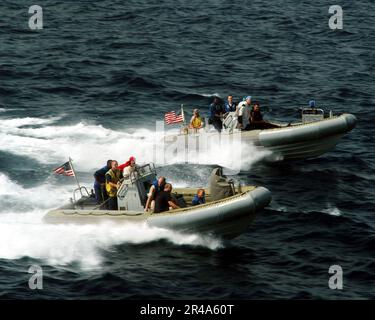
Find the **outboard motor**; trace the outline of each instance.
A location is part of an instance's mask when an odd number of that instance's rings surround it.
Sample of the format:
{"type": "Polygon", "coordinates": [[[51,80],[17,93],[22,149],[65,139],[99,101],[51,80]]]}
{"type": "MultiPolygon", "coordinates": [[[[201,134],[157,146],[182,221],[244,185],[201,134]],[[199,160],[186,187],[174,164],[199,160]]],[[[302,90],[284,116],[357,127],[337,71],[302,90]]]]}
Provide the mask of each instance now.
{"type": "Polygon", "coordinates": [[[153,182],[156,178],[156,172],[154,164],[148,164],[137,168],[135,172],[131,174],[129,178],[123,181],[123,182],[117,193],[118,205],[118,210],[135,211],[143,211],[145,205],[147,200],[147,194],[149,189],[153,182]]]}
{"type": "Polygon", "coordinates": [[[234,189],[233,182],[223,175],[222,168],[218,167],[213,170],[209,179],[210,191],[211,196],[211,200],[214,201],[226,198],[234,195],[234,189]]]}

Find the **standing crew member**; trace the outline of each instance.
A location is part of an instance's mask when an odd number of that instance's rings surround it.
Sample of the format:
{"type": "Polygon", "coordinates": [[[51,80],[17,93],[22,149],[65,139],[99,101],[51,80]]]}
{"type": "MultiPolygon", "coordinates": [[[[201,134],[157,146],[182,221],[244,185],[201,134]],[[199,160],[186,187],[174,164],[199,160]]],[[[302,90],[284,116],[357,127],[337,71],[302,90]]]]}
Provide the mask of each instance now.
{"type": "Polygon", "coordinates": [[[122,174],[121,170],[118,169],[118,162],[114,159],[111,163],[111,169],[107,172],[105,176],[106,178],[106,188],[109,198],[108,202],[109,206],[109,210],[118,210],[117,197],[117,191],[121,184],[120,181],[122,178],[122,174]]]}
{"type": "MultiPolygon", "coordinates": [[[[107,171],[111,169],[111,164],[112,160],[107,160],[107,165],[98,170],[94,173],[95,180],[94,184],[95,196],[97,203],[97,204],[101,204],[107,200],[108,199],[108,195],[105,186],[105,175],[107,171]]],[[[104,206],[104,207],[108,209],[108,205],[106,202],[104,206]]]]}
{"type": "Polygon", "coordinates": [[[123,176],[125,179],[129,179],[131,174],[136,174],[136,160],[134,156],[130,157],[128,161],[123,164],[118,166],[118,169],[123,172],[123,176]]]}
{"type": "Polygon", "coordinates": [[[215,96],[213,102],[210,104],[209,109],[209,118],[210,122],[209,123],[213,125],[218,132],[220,133],[222,129],[222,121],[221,119],[224,113],[224,110],[221,104],[220,105],[220,100],[219,98],[215,96]]]}
{"type": "Polygon", "coordinates": [[[227,99],[227,101],[224,106],[225,112],[228,113],[228,112],[232,112],[236,111],[236,105],[233,101],[233,96],[231,95],[229,95],[227,99]]]}
{"type": "Polygon", "coordinates": [[[240,102],[237,107],[236,112],[236,113],[238,117],[238,128],[241,129],[248,129],[248,127],[249,127],[247,122],[249,118],[251,105],[251,96],[247,96],[244,101],[240,102]]]}

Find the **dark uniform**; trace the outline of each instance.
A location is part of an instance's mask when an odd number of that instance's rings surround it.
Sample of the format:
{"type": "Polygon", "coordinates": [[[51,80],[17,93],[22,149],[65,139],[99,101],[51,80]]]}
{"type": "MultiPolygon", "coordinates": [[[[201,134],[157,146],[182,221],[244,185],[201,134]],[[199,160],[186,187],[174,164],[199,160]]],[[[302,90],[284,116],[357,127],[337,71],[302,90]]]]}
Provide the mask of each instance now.
{"type": "Polygon", "coordinates": [[[158,213],[166,211],[170,210],[169,209],[169,201],[172,201],[171,194],[170,192],[162,191],[160,191],[157,195],[155,199],[155,202],[154,213],[158,213]]]}
{"type": "MultiPolygon", "coordinates": [[[[104,167],[98,170],[94,173],[95,181],[94,185],[95,195],[96,200],[98,204],[100,204],[104,202],[108,199],[108,195],[106,190],[105,187],[105,176],[106,172],[111,168],[105,166],[104,167]]],[[[107,203],[104,205],[106,209],[107,207],[108,209],[107,203]]]]}
{"type": "Polygon", "coordinates": [[[117,197],[117,188],[113,187],[108,183],[110,182],[116,184],[122,179],[122,172],[118,169],[114,170],[110,169],[106,174],[105,176],[106,180],[106,188],[109,198],[108,202],[109,210],[118,210],[117,197]]]}
{"type": "Polygon", "coordinates": [[[222,121],[219,116],[219,115],[224,113],[224,108],[219,104],[212,103],[209,107],[209,116],[210,122],[215,128],[218,132],[221,132],[222,128],[222,121]]]}

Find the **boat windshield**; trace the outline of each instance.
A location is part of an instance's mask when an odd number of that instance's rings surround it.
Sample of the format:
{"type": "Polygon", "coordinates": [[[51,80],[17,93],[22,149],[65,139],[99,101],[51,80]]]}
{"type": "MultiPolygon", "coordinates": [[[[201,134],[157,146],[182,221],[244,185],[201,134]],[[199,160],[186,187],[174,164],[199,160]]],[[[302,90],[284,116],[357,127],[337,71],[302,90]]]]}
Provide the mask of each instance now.
{"type": "Polygon", "coordinates": [[[155,165],[152,163],[147,164],[142,166],[137,166],[136,170],[130,174],[129,179],[131,183],[135,182],[137,179],[151,175],[155,175],[156,177],[156,172],[155,165]]]}

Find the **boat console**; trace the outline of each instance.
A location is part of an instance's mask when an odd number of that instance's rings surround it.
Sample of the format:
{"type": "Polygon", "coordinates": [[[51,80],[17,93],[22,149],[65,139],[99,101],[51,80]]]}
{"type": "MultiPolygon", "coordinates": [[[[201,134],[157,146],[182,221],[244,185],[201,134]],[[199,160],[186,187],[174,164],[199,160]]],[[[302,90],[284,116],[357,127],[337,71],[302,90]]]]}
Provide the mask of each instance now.
{"type": "Polygon", "coordinates": [[[119,189],[117,194],[118,202],[118,210],[137,211],[142,211],[146,203],[147,199],[147,194],[149,189],[153,182],[156,178],[156,172],[155,167],[153,163],[142,166],[137,166],[136,170],[126,179],[122,183],[119,189]]]}
{"type": "Polygon", "coordinates": [[[231,133],[236,130],[238,123],[238,117],[236,116],[236,112],[228,112],[223,120],[223,129],[227,132],[231,133]]]}

